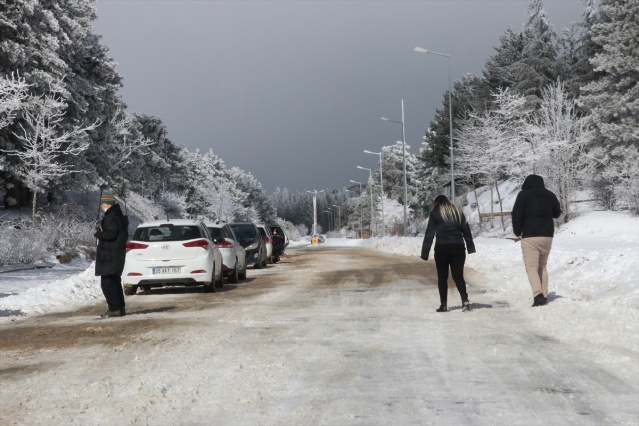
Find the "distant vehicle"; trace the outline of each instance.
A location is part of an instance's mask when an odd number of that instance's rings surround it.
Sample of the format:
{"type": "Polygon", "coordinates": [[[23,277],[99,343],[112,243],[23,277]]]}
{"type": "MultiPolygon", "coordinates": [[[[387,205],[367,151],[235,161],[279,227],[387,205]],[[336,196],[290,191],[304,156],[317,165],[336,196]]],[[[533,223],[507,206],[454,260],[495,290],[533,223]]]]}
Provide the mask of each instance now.
{"type": "Polygon", "coordinates": [[[275,263],[279,262],[281,256],[284,252],[289,243],[288,237],[281,226],[272,224],[268,226],[271,231],[274,250],[273,253],[273,259],[275,263]]]}
{"type": "Polygon", "coordinates": [[[268,227],[264,225],[259,224],[257,227],[263,239],[266,246],[267,258],[267,263],[273,263],[273,247],[272,236],[268,227]]]}
{"type": "Polygon", "coordinates": [[[239,280],[243,280],[247,277],[245,250],[238,241],[230,226],[225,223],[220,223],[204,222],[214,242],[222,254],[223,262],[223,273],[227,278],[229,283],[236,284],[239,280]]]}
{"type": "Polygon", "coordinates": [[[131,241],[126,244],[126,259],[122,278],[125,295],[134,295],[139,287],[148,291],[151,287],[173,286],[190,286],[203,285],[208,292],[223,287],[222,265],[223,266],[222,254],[216,246],[203,222],[198,220],[176,219],[151,221],[140,224],[136,230],[131,241]]]}
{"type": "Polygon", "coordinates": [[[259,269],[266,266],[267,260],[266,246],[255,224],[248,222],[242,222],[240,223],[229,223],[229,225],[238,239],[237,241],[245,248],[246,254],[246,261],[247,265],[253,264],[254,269],[259,269]]]}
{"type": "Polygon", "coordinates": [[[319,236],[318,234],[318,238],[320,243],[324,243],[325,241],[325,235],[321,234],[319,236]]]}

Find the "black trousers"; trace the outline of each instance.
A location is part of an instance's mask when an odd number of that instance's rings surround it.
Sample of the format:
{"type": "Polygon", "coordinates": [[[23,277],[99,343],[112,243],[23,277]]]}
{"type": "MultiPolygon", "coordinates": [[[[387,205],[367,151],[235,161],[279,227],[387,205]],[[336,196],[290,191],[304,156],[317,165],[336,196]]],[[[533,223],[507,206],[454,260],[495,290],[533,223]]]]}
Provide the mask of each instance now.
{"type": "Polygon", "coordinates": [[[103,275],[101,278],[101,287],[110,311],[120,310],[125,308],[125,303],[123,289],[121,283],[121,279],[120,275],[103,275]]]}
{"type": "Polygon", "coordinates": [[[438,286],[440,297],[440,301],[442,305],[447,305],[448,279],[450,269],[454,281],[462,299],[462,303],[468,300],[465,281],[463,275],[466,253],[464,245],[450,244],[452,245],[435,245],[434,258],[438,276],[438,286]]]}

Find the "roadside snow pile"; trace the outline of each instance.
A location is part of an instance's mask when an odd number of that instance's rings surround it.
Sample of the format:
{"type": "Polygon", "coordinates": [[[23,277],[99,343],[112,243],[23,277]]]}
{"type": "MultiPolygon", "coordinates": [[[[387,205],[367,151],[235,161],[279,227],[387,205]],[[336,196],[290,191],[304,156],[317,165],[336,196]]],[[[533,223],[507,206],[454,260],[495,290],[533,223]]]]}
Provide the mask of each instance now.
{"type": "Polygon", "coordinates": [[[21,315],[34,315],[71,309],[81,307],[104,299],[100,285],[100,278],[93,275],[95,267],[94,262],[85,271],[66,279],[51,281],[35,287],[30,288],[18,294],[5,297],[0,299],[0,319],[7,320],[6,314],[21,315]]]}

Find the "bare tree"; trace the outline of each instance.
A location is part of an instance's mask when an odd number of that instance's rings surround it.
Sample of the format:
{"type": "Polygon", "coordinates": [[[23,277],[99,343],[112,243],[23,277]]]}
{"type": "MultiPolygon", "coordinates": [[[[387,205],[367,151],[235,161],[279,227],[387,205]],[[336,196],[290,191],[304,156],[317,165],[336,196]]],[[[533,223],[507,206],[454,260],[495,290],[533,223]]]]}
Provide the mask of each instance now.
{"type": "Polygon", "coordinates": [[[74,126],[70,128],[62,128],[66,106],[59,96],[59,85],[50,89],[49,93],[28,100],[27,107],[22,111],[23,119],[19,132],[12,132],[22,143],[21,149],[6,150],[0,149],[9,155],[17,157],[21,163],[17,171],[27,187],[33,192],[32,219],[35,223],[36,201],[36,194],[45,190],[46,184],[58,177],[71,173],[77,173],[66,157],[79,155],[89,147],[89,143],[86,139],[86,132],[95,129],[98,123],[94,123],[88,126],[74,126]]]}

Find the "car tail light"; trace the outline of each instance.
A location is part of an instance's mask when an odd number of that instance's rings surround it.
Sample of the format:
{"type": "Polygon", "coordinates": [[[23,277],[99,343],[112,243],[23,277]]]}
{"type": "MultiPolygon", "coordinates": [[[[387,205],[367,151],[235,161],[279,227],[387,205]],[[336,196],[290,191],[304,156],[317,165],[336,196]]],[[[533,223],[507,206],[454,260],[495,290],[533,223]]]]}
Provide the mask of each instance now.
{"type": "Polygon", "coordinates": [[[206,250],[208,249],[210,244],[208,240],[204,239],[200,239],[186,243],[182,243],[184,247],[200,247],[206,250]]]}
{"type": "Polygon", "coordinates": [[[129,242],[127,243],[126,244],[126,252],[128,252],[131,250],[141,249],[145,249],[148,248],[148,245],[140,243],[134,242],[129,242]]]}
{"type": "Polygon", "coordinates": [[[231,248],[234,246],[228,241],[223,241],[225,242],[220,242],[216,243],[217,246],[223,248],[231,248]]]}
{"type": "Polygon", "coordinates": [[[127,276],[142,276],[142,274],[137,272],[130,272],[132,273],[128,273],[127,276]]]}
{"type": "Polygon", "coordinates": [[[201,269],[197,270],[191,271],[191,274],[200,274],[205,273],[208,271],[201,269]]]}

